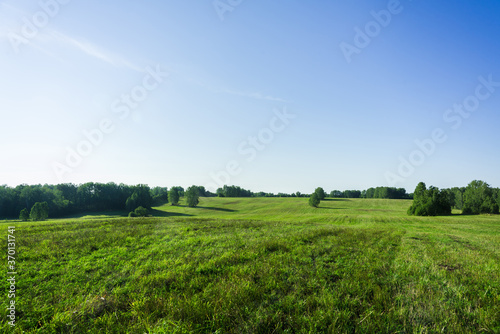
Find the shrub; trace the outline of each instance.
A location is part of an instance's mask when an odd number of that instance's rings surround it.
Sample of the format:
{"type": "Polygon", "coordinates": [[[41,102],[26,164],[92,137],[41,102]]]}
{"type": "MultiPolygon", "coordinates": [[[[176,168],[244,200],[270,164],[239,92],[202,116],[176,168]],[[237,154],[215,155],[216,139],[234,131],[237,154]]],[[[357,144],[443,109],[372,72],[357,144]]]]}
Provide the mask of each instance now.
{"type": "Polygon", "coordinates": [[[319,206],[320,202],[319,196],[318,196],[316,192],[312,194],[309,199],[309,205],[316,208],[319,206]]]}
{"type": "Polygon", "coordinates": [[[134,212],[136,216],[137,217],[147,217],[149,215],[149,211],[145,208],[141,206],[137,207],[134,212]]]}
{"type": "Polygon", "coordinates": [[[25,208],[23,209],[22,209],[20,213],[19,218],[22,221],[29,221],[27,220],[31,217],[30,216],[27,209],[25,208]]]}
{"type": "Polygon", "coordinates": [[[147,217],[149,214],[149,210],[141,206],[139,206],[139,207],[129,213],[128,217],[147,217]]]}

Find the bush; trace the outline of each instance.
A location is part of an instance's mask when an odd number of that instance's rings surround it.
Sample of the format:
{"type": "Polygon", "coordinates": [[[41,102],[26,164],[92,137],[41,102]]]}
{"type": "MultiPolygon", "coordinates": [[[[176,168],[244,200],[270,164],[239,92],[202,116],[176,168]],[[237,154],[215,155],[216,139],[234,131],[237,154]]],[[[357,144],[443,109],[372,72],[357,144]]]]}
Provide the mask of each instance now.
{"type": "Polygon", "coordinates": [[[309,199],[309,205],[316,208],[319,206],[320,202],[319,196],[318,196],[316,192],[312,194],[309,199]]]}
{"type": "Polygon", "coordinates": [[[149,214],[149,210],[141,206],[139,206],[139,207],[129,213],[128,217],[147,217],[149,214]]]}
{"type": "Polygon", "coordinates": [[[25,208],[23,209],[22,209],[20,213],[19,218],[22,221],[28,221],[28,220],[30,216],[27,209],[25,208]]]}
{"type": "Polygon", "coordinates": [[[149,211],[145,208],[141,206],[137,207],[134,212],[135,213],[137,217],[147,217],[149,215],[149,211]]]}

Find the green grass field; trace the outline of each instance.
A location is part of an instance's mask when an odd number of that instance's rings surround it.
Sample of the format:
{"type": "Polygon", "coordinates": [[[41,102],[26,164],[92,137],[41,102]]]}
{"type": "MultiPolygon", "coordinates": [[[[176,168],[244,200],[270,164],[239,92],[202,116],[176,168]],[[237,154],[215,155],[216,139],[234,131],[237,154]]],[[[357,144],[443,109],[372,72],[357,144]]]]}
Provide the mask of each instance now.
{"type": "Polygon", "coordinates": [[[1,275],[6,290],[1,301],[1,333],[299,333],[500,333],[500,216],[409,217],[405,214],[412,201],[367,199],[322,201],[319,209],[309,208],[306,198],[202,198],[198,208],[163,206],[155,208],[151,218],[126,218],[117,213],[104,213],[36,223],[0,222],[4,264],[1,275]],[[13,330],[7,323],[7,226],[16,225],[16,325],[13,330]]]}

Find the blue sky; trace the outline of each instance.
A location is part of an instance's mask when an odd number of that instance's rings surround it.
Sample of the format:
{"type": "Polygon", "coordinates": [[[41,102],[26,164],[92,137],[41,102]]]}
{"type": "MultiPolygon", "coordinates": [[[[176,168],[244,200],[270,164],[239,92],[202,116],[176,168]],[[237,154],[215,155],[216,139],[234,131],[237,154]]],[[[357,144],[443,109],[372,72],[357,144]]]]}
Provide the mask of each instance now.
{"type": "Polygon", "coordinates": [[[256,191],[283,192],[311,192],[316,186],[332,189],[364,189],[374,186],[392,185],[412,191],[419,181],[440,187],[463,186],[474,179],[482,179],[496,187],[500,186],[498,143],[500,138],[500,43],[499,1],[372,1],[180,1],[30,1],[0,1],[0,110],[2,122],[0,137],[0,185],[72,182],[77,184],[89,181],[174,186],[235,184],[256,191]],[[459,114],[453,106],[466,103],[468,109],[459,114]],[[431,134],[441,128],[439,143],[431,134]],[[428,143],[421,149],[414,141],[428,143]]]}

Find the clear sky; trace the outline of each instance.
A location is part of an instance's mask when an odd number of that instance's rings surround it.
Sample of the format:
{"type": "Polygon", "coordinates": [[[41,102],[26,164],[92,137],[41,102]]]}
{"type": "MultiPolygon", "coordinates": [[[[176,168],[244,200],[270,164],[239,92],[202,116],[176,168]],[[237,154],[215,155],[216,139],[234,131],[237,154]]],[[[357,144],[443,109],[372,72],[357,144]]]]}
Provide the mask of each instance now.
{"type": "Polygon", "coordinates": [[[500,187],[500,89],[500,2],[496,0],[471,1],[417,0],[386,1],[208,0],[122,1],[0,0],[0,183],[9,185],[72,182],[77,184],[90,181],[175,186],[235,184],[254,191],[285,192],[310,192],[320,185],[328,191],[392,185],[412,191],[419,181],[440,187],[463,186],[475,178],[500,187]]]}

